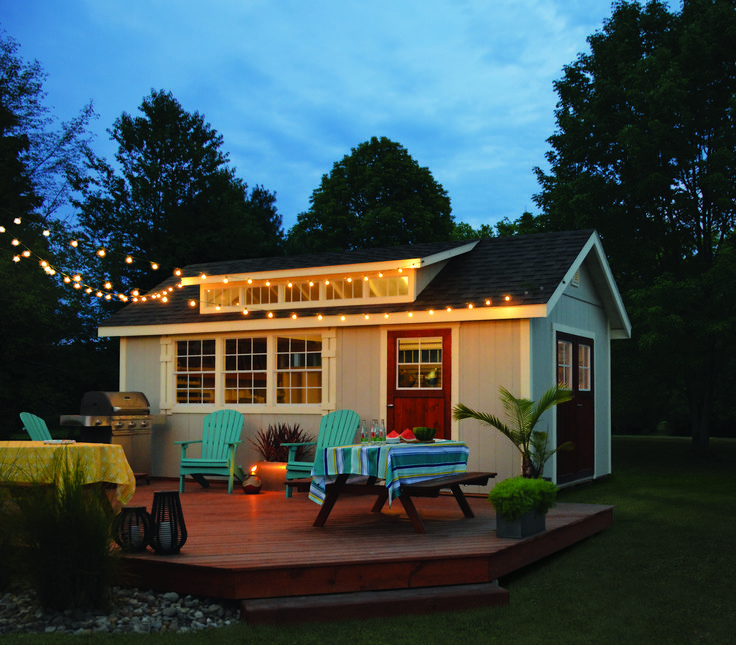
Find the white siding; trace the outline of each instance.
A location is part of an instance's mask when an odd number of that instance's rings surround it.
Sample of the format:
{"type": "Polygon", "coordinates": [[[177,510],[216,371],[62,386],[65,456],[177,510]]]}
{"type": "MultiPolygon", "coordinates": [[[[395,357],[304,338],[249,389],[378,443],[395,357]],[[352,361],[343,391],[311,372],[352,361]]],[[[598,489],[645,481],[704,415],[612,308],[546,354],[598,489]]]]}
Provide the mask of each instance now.
{"type": "MultiPolygon", "coordinates": [[[[463,324],[459,331],[459,368],[458,391],[453,393],[453,404],[462,403],[478,411],[489,412],[505,420],[505,413],[499,398],[499,387],[504,386],[516,395],[527,387],[523,381],[529,369],[523,364],[525,355],[521,348],[527,341],[528,321],[511,320],[463,324]]],[[[494,429],[473,419],[456,422],[458,438],[471,446],[468,469],[497,472],[497,481],[521,474],[521,463],[519,453],[510,440],[494,429]]]]}
{"type": "MultiPolygon", "coordinates": [[[[579,286],[568,285],[557,305],[547,318],[532,320],[532,398],[536,398],[556,383],[556,333],[560,331],[591,339],[594,343],[595,431],[595,478],[611,473],[610,460],[611,425],[610,416],[610,334],[608,320],[601,300],[595,291],[588,271],[584,263],[579,272],[579,286]]],[[[556,442],[555,413],[549,412],[540,421],[549,432],[551,441],[556,442]]],[[[556,473],[554,457],[547,465],[546,474],[556,479],[556,473]]]]}

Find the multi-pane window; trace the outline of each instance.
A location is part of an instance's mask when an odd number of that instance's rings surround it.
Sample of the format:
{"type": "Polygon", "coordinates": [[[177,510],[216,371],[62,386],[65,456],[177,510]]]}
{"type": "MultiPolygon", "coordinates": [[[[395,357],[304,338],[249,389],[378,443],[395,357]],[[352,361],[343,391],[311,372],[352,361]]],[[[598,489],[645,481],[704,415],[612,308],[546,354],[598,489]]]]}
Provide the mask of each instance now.
{"type": "Polygon", "coordinates": [[[363,286],[361,280],[354,280],[350,278],[340,279],[325,281],[325,300],[338,300],[358,298],[363,298],[363,286]]]}
{"type": "Polygon", "coordinates": [[[442,337],[419,337],[417,338],[397,338],[397,388],[428,389],[442,388],[442,337]]]}
{"type": "Polygon", "coordinates": [[[249,306],[265,304],[275,304],[279,302],[278,286],[273,285],[263,285],[265,286],[245,287],[245,304],[249,306]]]}
{"type": "Polygon", "coordinates": [[[226,339],[224,347],[224,396],[226,404],[265,404],[267,400],[267,339],[264,337],[248,338],[226,339]]]}
{"type": "Polygon", "coordinates": [[[176,397],[177,403],[201,404],[202,403],[215,403],[215,384],[216,370],[215,339],[197,340],[177,341],[177,347],[175,372],[176,386],[176,397]]]}
{"type": "Polygon", "coordinates": [[[207,306],[217,307],[240,306],[241,292],[241,288],[231,288],[207,289],[205,293],[205,301],[207,306]]]}
{"type": "Polygon", "coordinates": [[[297,337],[277,337],[276,362],[276,374],[277,404],[311,404],[320,403],[322,398],[322,341],[320,335],[309,335],[297,337]]]}
{"type": "Polygon", "coordinates": [[[322,334],[310,334],[295,336],[261,336],[177,341],[174,373],[177,404],[244,405],[263,405],[320,404],[322,400],[322,334]]]}
{"type": "Polygon", "coordinates": [[[578,347],[578,391],[590,391],[592,388],[592,381],[591,377],[592,367],[592,350],[591,346],[580,343],[578,347]]]}
{"type": "Polygon", "coordinates": [[[284,290],[284,302],[307,302],[318,301],[320,298],[320,286],[318,282],[310,281],[304,282],[290,282],[285,285],[284,290]]]}
{"type": "Polygon", "coordinates": [[[407,296],[409,292],[409,280],[407,276],[398,276],[400,277],[374,278],[368,280],[368,297],[384,297],[407,296]]]}
{"type": "Polygon", "coordinates": [[[573,343],[566,340],[558,340],[557,345],[557,384],[560,389],[573,390],[573,367],[572,363],[573,355],[573,343]]]}

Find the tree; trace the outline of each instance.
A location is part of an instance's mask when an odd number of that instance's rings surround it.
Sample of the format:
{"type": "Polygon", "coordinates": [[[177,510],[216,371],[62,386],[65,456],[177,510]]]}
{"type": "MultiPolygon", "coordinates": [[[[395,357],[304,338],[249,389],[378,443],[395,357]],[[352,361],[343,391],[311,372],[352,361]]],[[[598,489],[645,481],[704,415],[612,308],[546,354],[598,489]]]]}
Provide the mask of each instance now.
{"type": "Polygon", "coordinates": [[[339,251],[445,240],[449,239],[454,225],[449,198],[443,188],[436,182],[428,169],[420,166],[401,145],[383,137],[374,137],[354,148],[340,161],[334,164],[331,172],[323,176],[319,187],[312,192],[309,211],[300,214],[288,237],[288,247],[291,252],[339,251]]]}
{"type": "Polygon", "coordinates": [[[137,118],[124,112],[115,122],[109,134],[118,145],[116,159],[119,171],[102,159],[89,157],[90,177],[78,185],[83,197],[77,202],[83,237],[89,247],[106,249],[105,262],[96,270],[94,278],[100,285],[109,279],[116,293],[125,293],[136,287],[144,292],[160,282],[161,278],[152,268],[153,263],[169,271],[186,264],[279,254],[282,242],[281,216],[276,211],[274,195],[259,185],[249,193],[247,184],[235,176],[235,171],[228,166],[228,155],[221,150],[223,139],[198,112],[188,113],[169,92],[153,90],[143,101],[137,118]]]}
{"type": "Polygon", "coordinates": [[[80,150],[79,139],[54,129],[54,123],[42,101],[43,74],[38,63],[28,64],[17,56],[17,45],[10,39],[0,39],[0,312],[0,438],[8,438],[12,432],[20,430],[19,412],[27,409],[48,419],[57,418],[64,406],[75,405],[85,389],[114,388],[117,377],[116,356],[101,358],[98,343],[80,342],[89,339],[88,317],[80,307],[79,299],[65,291],[58,274],[45,273],[38,264],[43,261],[56,268],[65,265],[64,248],[67,238],[67,226],[53,218],[54,211],[62,205],[68,187],[66,171],[80,165],[72,150],[80,150]]]}
{"type": "Polygon", "coordinates": [[[81,109],[79,114],[67,122],[59,123],[44,103],[45,95],[42,87],[46,77],[38,61],[26,62],[18,56],[19,43],[9,37],[0,37],[0,94],[4,106],[14,117],[13,131],[24,136],[29,144],[20,152],[20,159],[40,201],[34,209],[47,224],[69,205],[73,184],[83,170],[83,162],[90,149],[91,135],[87,129],[89,122],[97,116],[91,102],[81,109]]]}
{"type": "Polygon", "coordinates": [[[732,237],[736,212],[736,13],[734,0],[685,0],[681,13],[670,13],[663,3],[653,0],[643,6],[636,2],[617,2],[602,30],[589,38],[590,52],[579,56],[554,86],[560,98],[556,112],[557,130],[550,140],[550,173],[536,170],[542,190],[535,198],[543,213],[541,217],[547,229],[598,228],[635,323],[641,365],[632,366],[629,378],[637,379],[637,370],[660,370],[662,387],[670,387],[690,404],[690,426],[695,447],[701,454],[707,450],[711,427],[714,381],[733,373],[722,350],[735,313],[733,301],[719,299],[720,307],[703,306],[696,295],[713,294],[715,284],[721,283],[727,266],[718,260],[732,237]],[[665,326],[679,320],[677,333],[664,333],[665,326]],[[692,294],[696,301],[683,301],[684,294],[692,294]]]}

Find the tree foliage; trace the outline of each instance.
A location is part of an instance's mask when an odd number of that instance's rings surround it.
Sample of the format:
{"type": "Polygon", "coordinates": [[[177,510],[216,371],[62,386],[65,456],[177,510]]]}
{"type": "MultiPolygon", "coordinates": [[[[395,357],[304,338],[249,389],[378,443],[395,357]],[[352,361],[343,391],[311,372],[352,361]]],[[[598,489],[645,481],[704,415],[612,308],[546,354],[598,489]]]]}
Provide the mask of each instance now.
{"type": "Polygon", "coordinates": [[[18,45],[11,38],[0,38],[0,228],[0,404],[0,438],[7,438],[11,432],[20,430],[19,411],[32,411],[51,421],[65,407],[74,410],[85,389],[114,388],[117,371],[115,356],[106,356],[98,343],[89,342],[91,318],[83,311],[77,297],[66,292],[59,278],[43,272],[38,264],[42,261],[58,267],[66,265],[65,250],[68,228],[53,215],[65,202],[69,193],[68,173],[82,167],[84,109],[77,122],[81,130],[58,129],[43,102],[43,73],[38,63],[26,63],[17,54],[18,45]]]}
{"type": "Polygon", "coordinates": [[[85,239],[91,244],[107,250],[105,266],[98,269],[98,280],[111,280],[118,292],[127,292],[134,288],[146,291],[160,282],[161,276],[151,270],[151,262],[168,272],[185,264],[279,254],[282,242],[281,216],[277,213],[274,194],[259,185],[251,191],[228,164],[228,155],[222,151],[223,139],[198,112],[188,113],[170,93],[154,90],[142,102],[139,117],[123,113],[114,123],[109,135],[119,144],[116,156],[117,168],[101,159],[89,157],[90,177],[79,186],[84,197],[78,201],[80,222],[85,239]],[[125,260],[128,256],[134,260],[130,265],[125,260]]]}
{"type": "Polygon", "coordinates": [[[297,222],[290,232],[288,243],[291,252],[317,251],[341,251],[362,248],[372,248],[433,241],[447,240],[453,232],[453,219],[449,198],[443,188],[436,182],[428,169],[420,166],[401,145],[383,137],[374,137],[354,148],[340,161],[335,163],[330,173],[323,176],[320,187],[314,190],[310,200],[311,206],[307,212],[299,214],[297,222]]]}
{"type": "Polygon", "coordinates": [[[641,365],[633,366],[629,377],[636,379],[637,370],[661,370],[665,381],[690,402],[690,427],[699,450],[706,450],[712,409],[714,380],[731,371],[722,352],[730,319],[734,317],[733,301],[718,297],[724,266],[718,259],[732,239],[736,212],[736,10],[733,0],[685,0],[680,13],[671,13],[662,2],[617,2],[602,30],[589,38],[590,50],[564,69],[563,77],[554,85],[560,98],[556,112],[557,131],[550,139],[549,172],[536,169],[542,190],[536,197],[545,227],[554,230],[595,227],[600,233],[635,324],[641,365]]]}

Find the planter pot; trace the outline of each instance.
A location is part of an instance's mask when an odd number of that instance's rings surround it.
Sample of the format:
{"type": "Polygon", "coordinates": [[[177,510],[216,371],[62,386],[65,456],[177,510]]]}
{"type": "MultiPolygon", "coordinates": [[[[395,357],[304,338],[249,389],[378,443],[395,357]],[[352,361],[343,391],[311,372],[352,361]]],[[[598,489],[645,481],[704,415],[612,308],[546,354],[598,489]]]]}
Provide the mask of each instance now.
{"type": "Polygon", "coordinates": [[[545,531],[546,527],[545,514],[538,514],[534,511],[529,511],[516,520],[507,520],[502,517],[497,515],[497,536],[503,538],[510,538],[519,539],[534,535],[545,531]]]}
{"type": "Polygon", "coordinates": [[[261,490],[266,491],[285,491],[286,471],[286,462],[274,462],[260,461],[255,464],[256,468],[255,475],[261,480],[262,486],[261,490]]]}

